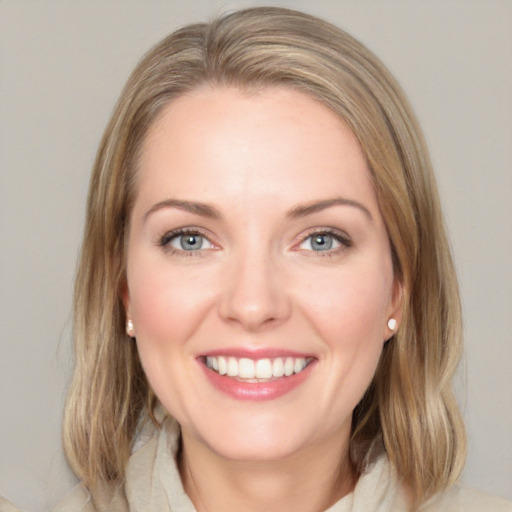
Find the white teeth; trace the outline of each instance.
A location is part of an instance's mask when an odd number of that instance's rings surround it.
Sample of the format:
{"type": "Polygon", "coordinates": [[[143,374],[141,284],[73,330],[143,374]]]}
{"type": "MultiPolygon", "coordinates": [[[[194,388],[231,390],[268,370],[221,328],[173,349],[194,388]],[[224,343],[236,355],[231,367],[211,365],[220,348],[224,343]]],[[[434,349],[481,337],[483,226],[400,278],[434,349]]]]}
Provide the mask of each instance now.
{"type": "Polygon", "coordinates": [[[229,357],[227,361],[227,375],[231,377],[238,376],[238,364],[237,360],[233,357],[229,357]]]}
{"type": "Polygon", "coordinates": [[[238,377],[242,379],[250,379],[267,380],[273,378],[279,378],[285,376],[290,376],[295,373],[299,373],[307,366],[307,362],[306,358],[293,358],[293,357],[269,359],[269,358],[254,360],[247,358],[240,358],[220,356],[207,356],[205,361],[207,367],[215,371],[221,375],[226,375],[229,377],[238,377]]]}
{"type": "Polygon", "coordinates": [[[275,377],[281,377],[283,376],[285,372],[284,365],[282,358],[279,358],[275,359],[272,365],[272,375],[275,377]]]}
{"type": "Polygon", "coordinates": [[[245,358],[241,358],[238,363],[238,376],[241,378],[251,379],[255,377],[256,374],[254,361],[250,359],[245,358]]]}
{"type": "Polygon", "coordinates": [[[290,357],[288,358],[287,358],[284,367],[285,365],[285,375],[288,376],[292,375],[294,371],[294,359],[290,357]]]}
{"type": "Polygon", "coordinates": [[[294,364],[294,372],[297,373],[298,373],[304,369],[306,365],[306,362],[304,358],[296,358],[294,364]]]}
{"type": "Polygon", "coordinates": [[[221,356],[221,357],[216,358],[218,359],[218,367],[219,367],[218,371],[220,375],[225,375],[227,372],[227,362],[225,358],[221,356]]]}
{"type": "Polygon", "coordinates": [[[270,359],[261,359],[256,361],[256,378],[263,379],[268,379],[272,377],[272,364],[270,359]]]}

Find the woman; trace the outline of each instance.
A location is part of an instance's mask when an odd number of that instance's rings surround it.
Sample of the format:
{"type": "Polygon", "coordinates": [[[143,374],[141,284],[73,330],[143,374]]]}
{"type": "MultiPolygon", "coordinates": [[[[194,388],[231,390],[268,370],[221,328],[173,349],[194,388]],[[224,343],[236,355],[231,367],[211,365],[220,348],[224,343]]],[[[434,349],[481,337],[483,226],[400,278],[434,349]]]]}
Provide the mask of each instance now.
{"type": "Polygon", "coordinates": [[[443,226],[435,183],[419,129],[398,85],[370,52],[342,31],[316,18],[284,9],[262,8],[237,12],[213,22],[185,27],[161,42],[139,64],[125,88],[101,144],[91,181],[85,234],[75,293],[75,332],[77,364],[68,399],[64,433],[69,461],[83,482],[57,510],[156,510],[160,511],[275,510],[333,511],[364,510],[511,510],[510,504],[453,486],[463,467],[465,441],[462,421],[449,384],[461,351],[460,309],[455,274],[443,226]]]}

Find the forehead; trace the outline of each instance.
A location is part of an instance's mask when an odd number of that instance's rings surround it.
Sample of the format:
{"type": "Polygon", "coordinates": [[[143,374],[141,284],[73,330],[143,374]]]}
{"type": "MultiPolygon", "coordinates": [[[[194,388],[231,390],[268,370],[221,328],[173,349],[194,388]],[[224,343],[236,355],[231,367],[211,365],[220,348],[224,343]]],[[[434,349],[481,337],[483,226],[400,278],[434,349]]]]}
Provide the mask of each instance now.
{"type": "Polygon", "coordinates": [[[347,193],[374,195],[366,160],[356,137],[336,113],[310,95],[290,88],[280,87],[269,87],[249,92],[230,87],[208,87],[197,89],[170,102],[150,128],[144,143],[139,164],[139,193],[144,194],[201,195],[202,200],[213,201],[223,194],[234,194],[244,198],[262,196],[295,201],[347,193]]]}

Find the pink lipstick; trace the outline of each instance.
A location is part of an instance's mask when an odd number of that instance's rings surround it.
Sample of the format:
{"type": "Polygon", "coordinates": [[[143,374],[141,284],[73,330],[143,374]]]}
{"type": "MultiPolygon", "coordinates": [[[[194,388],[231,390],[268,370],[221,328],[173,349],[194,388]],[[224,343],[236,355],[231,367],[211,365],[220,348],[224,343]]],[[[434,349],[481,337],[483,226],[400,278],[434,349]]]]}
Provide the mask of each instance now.
{"type": "Polygon", "coordinates": [[[308,378],[317,360],[310,356],[294,352],[285,352],[278,350],[259,350],[253,351],[242,349],[227,350],[211,352],[198,358],[207,378],[214,387],[233,398],[243,400],[269,400],[278,398],[293,390],[308,378]]]}

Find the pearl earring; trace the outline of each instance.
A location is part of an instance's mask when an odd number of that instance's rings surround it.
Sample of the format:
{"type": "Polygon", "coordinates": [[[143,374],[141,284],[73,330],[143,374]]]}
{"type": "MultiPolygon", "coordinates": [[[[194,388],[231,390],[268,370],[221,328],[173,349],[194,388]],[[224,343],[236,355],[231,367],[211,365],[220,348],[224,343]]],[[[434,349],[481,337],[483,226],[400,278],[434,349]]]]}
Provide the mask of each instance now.
{"type": "Polygon", "coordinates": [[[128,319],[126,323],[126,332],[128,336],[133,338],[135,334],[134,327],[132,320],[128,319]]]}
{"type": "Polygon", "coordinates": [[[388,327],[391,331],[395,331],[396,327],[397,327],[397,323],[396,319],[392,318],[390,318],[387,323],[388,327]]]}

